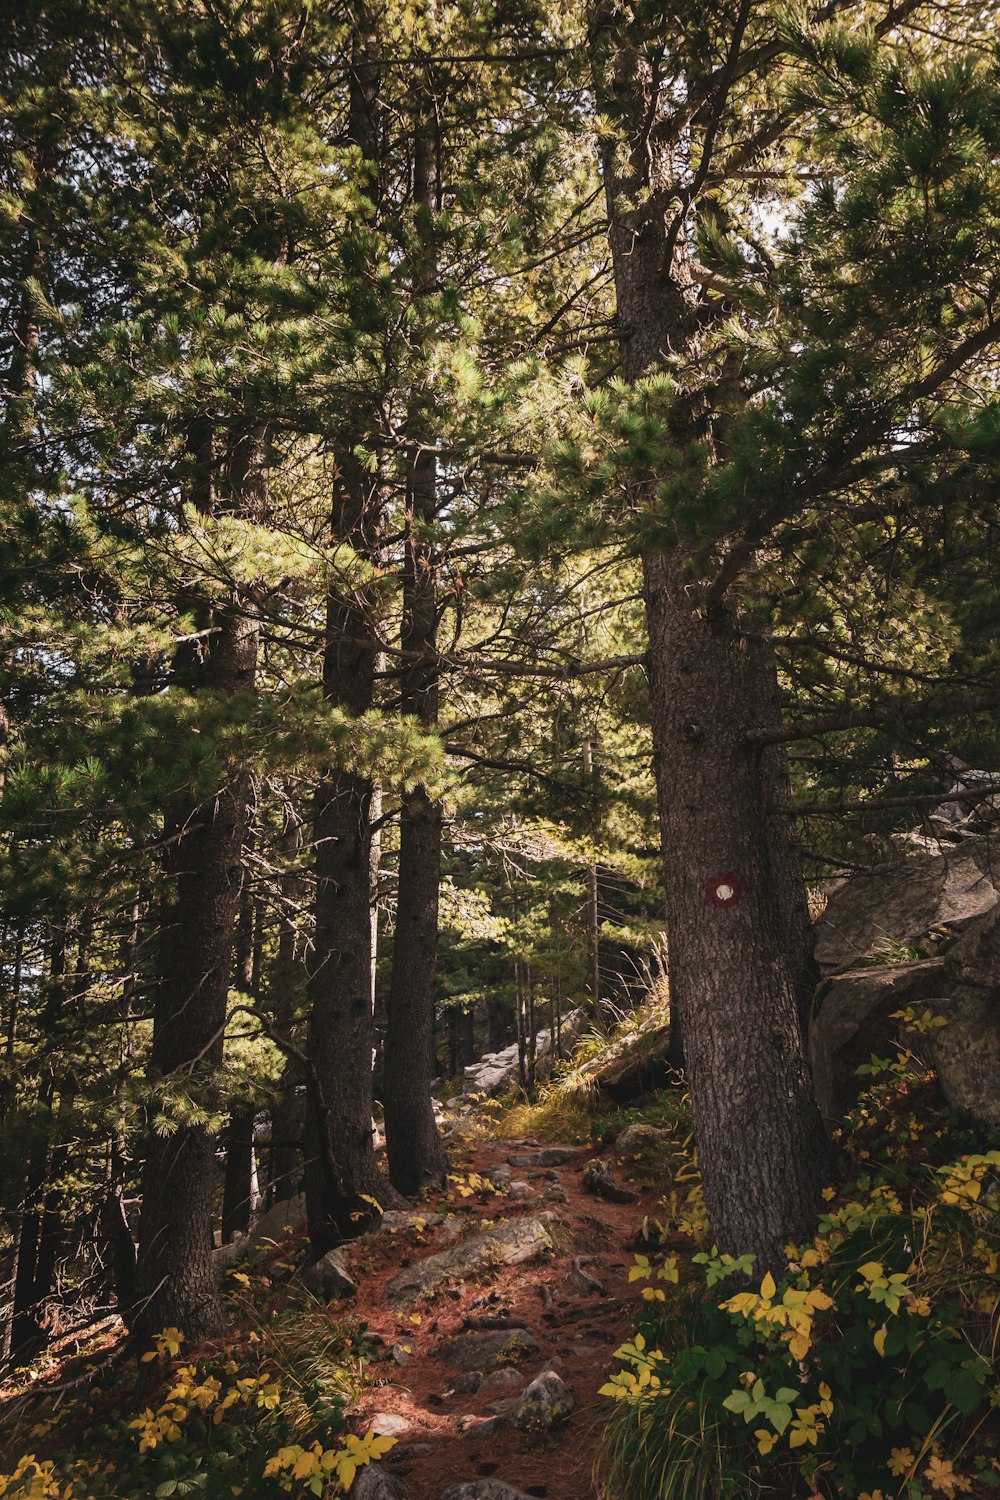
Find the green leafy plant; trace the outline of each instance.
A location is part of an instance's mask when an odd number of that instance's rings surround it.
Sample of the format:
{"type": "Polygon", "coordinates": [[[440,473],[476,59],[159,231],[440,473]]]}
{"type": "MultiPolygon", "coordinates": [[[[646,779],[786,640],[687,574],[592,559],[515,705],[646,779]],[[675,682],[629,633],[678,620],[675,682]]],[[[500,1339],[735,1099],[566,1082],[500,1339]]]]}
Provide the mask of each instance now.
{"type": "Polygon", "coordinates": [[[626,1500],[654,1493],[663,1500],[755,1493],[865,1497],[869,1500],[971,1493],[1000,1479],[988,1459],[998,1434],[1000,1303],[1000,1151],[931,1099],[934,1086],[906,1059],[881,1075],[848,1124],[855,1169],[844,1191],[826,1190],[828,1205],[812,1242],[788,1247],[785,1271],[756,1281],[748,1257],[735,1260],[711,1250],[661,1257],[638,1255],[630,1278],[643,1283],[644,1309],[635,1335],[616,1352],[621,1365],[602,1390],[615,1403],[601,1453],[608,1494],[626,1500]]]}

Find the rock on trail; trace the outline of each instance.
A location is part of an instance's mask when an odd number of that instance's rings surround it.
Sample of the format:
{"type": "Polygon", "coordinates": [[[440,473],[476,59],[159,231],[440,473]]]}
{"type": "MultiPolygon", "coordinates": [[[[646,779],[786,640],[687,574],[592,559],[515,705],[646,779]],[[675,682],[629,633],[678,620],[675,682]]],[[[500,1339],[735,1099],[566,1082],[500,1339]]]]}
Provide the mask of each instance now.
{"type": "Polygon", "coordinates": [[[553,1212],[545,1212],[536,1216],[505,1220],[493,1227],[423,1259],[404,1269],[388,1283],[384,1292],[388,1300],[406,1306],[438,1290],[448,1281],[466,1279],[501,1266],[517,1265],[537,1259],[554,1249],[550,1229],[557,1221],[553,1212]]]}

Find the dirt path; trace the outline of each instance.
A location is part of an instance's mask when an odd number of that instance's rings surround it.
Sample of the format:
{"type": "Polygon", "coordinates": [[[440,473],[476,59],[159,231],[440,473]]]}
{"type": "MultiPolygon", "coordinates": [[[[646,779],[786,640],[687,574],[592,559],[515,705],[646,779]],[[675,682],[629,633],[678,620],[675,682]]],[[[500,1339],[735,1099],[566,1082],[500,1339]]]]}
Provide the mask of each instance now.
{"type": "Polygon", "coordinates": [[[596,1394],[612,1366],[613,1349],[629,1334],[636,1309],[635,1289],[627,1283],[634,1237],[645,1214],[655,1210],[655,1194],[650,1192],[627,1204],[611,1203],[582,1190],[582,1169],[593,1149],[579,1148],[561,1165],[537,1165],[547,1149],[535,1141],[495,1141],[467,1152],[461,1174],[486,1174],[514,1157],[513,1180],[527,1183],[531,1193],[520,1200],[491,1194],[452,1199],[462,1237],[500,1221],[548,1212],[555,1249],[530,1263],[492,1268],[465,1281],[446,1283],[435,1296],[397,1309],[385,1294],[392,1277],[456,1240],[456,1224],[385,1233],[352,1248],[348,1261],[360,1285],[351,1307],[385,1343],[384,1357],[370,1371],[375,1381],[364,1415],[398,1438],[383,1467],[401,1480],[406,1500],[436,1500],[450,1485],[492,1477],[545,1500],[586,1500],[596,1494],[591,1471],[607,1404],[596,1394]],[[546,1367],[554,1369],[570,1390],[575,1406],[568,1419],[544,1431],[522,1431],[502,1420],[491,1428],[490,1417],[504,1417],[524,1387],[546,1367]],[[511,1367],[512,1350],[500,1355],[500,1374],[489,1374],[479,1390],[476,1374],[455,1368],[447,1341],[471,1332],[460,1344],[466,1364],[476,1334],[497,1328],[523,1329],[538,1342],[511,1367]]]}

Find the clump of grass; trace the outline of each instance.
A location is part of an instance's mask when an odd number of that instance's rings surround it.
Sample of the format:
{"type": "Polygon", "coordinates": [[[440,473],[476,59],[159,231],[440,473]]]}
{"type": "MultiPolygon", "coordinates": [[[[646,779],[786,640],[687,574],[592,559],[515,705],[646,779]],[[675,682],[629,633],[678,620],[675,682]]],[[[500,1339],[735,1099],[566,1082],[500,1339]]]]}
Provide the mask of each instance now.
{"type": "Polygon", "coordinates": [[[691,1398],[689,1391],[661,1391],[641,1409],[618,1410],[605,1430],[597,1456],[597,1478],[604,1483],[601,1493],[613,1500],[715,1500],[743,1500],[760,1492],[760,1485],[742,1464],[736,1463],[704,1404],[691,1398]]]}

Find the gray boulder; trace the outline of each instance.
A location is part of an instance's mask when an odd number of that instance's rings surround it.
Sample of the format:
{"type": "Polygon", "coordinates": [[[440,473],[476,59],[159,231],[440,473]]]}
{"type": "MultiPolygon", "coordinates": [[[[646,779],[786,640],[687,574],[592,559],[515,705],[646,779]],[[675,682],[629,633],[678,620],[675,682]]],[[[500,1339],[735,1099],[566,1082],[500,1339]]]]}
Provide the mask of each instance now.
{"type": "Polygon", "coordinates": [[[300,1228],[306,1222],[306,1202],[304,1192],[275,1203],[272,1207],[258,1218],[252,1229],[251,1238],[255,1243],[280,1240],[289,1229],[294,1230],[300,1228]]]}
{"type": "Polygon", "coordinates": [[[616,1138],[614,1144],[615,1153],[624,1156],[633,1155],[662,1144],[669,1134],[666,1130],[647,1123],[639,1122],[627,1126],[616,1138]]]}
{"type": "MultiPolygon", "coordinates": [[[[464,1094],[490,1097],[500,1093],[515,1082],[518,1076],[518,1047],[516,1043],[500,1051],[486,1054],[476,1063],[468,1065],[464,1070],[464,1094]]],[[[587,1012],[581,1007],[567,1014],[561,1020],[560,1035],[562,1055],[566,1057],[587,1021],[587,1012]]],[[[551,1032],[543,1029],[536,1036],[536,1076],[542,1078],[550,1072],[553,1065],[551,1032]]]]}
{"type": "Polygon", "coordinates": [[[971,837],[958,844],[946,844],[920,838],[920,848],[872,871],[857,872],[835,889],[816,925],[815,957],[820,966],[830,971],[849,968],[875,953],[888,941],[915,944],[939,926],[960,927],[989,911],[1000,902],[1000,854],[986,837],[971,837]]]}
{"type": "Polygon", "coordinates": [[[328,1252],[302,1274],[302,1280],[309,1290],[328,1301],[336,1297],[353,1295],[358,1289],[357,1284],[347,1270],[344,1260],[344,1252],[338,1248],[328,1252]]]}
{"type": "Polygon", "coordinates": [[[892,1057],[903,1041],[902,1024],[889,1018],[895,1011],[940,997],[947,983],[945,959],[938,957],[913,963],[853,969],[821,983],[814,1000],[808,1038],[809,1056],[820,1112],[831,1127],[849,1110],[866,1083],[855,1072],[873,1056],[892,1057]]]}
{"type": "Polygon", "coordinates": [[[525,1385],[525,1376],[518,1370],[510,1365],[503,1365],[485,1376],[478,1387],[480,1393],[489,1393],[502,1391],[519,1390],[525,1385]]]}
{"type": "Polygon", "coordinates": [[[524,1492],[509,1484],[492,1478],[468,1481],[451,1486],[440,1495],[439,1500],[532,1500],[524,1492]]]}
{"type": "Polygon", "coordinates": [[[510,1166],[520,1168],[552,1168],[561,1166],[571,1162],[578,1153],[578,1148],[570,1147],[547,1147],[539,1149],[513,1153],[508,1159],[510,1166]]]}
{"type": "Polygon", "coordinates": [[[404,1232],[412,1228],[423,1229],[435,1228],[444,1222],[445,1215],[429,1211],[424,1213],[408,1210],[387,1210],[382,1216],[379,1225],[371,1233],[377,1234],[383,1231],[390,1233],[404,1232]]]}
{"type": "Polygon", "coordinates": [[[406,1490],[399,1479],[389,1474],[376,1462],[359,1469],[349,1492],[350,1500],[406,1500],[406,1490]]]}
{"type": "Polygon", "coordinates": [[[1000,909],[996,910],[968,929],[946,956],[949,981],[947,999],[935,1005],[947,1024],[930,1032],[930,1049],[948,1104],[971,1112],[988,1124],[1000,1128],[1000,909]]]}
{"type": "Polygon", "coordinates": [[[565,1420],[574,1408],[574,1400],[568,1388],[556,1372],[552,1370],[545,1370],[526,1387],[507,1418],[511,1425],[522,1430],[539,1431],[548,1429],[565,1420]]]}
{"type": "Polygon", "coordinates": [[[478,1275],[498,1266],[521,1264],[541,1257],[554,1247],[549,1228],[557,1217],[550,1211],[538,1215],[506,1220],[489,1229],[414,1263],[402,1271],[388,1283],[384,1293],[390,1302],[406,1305],[440,1289],[446,1282],[478,1275]]]}

